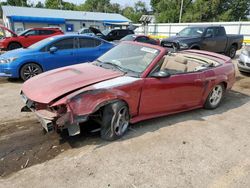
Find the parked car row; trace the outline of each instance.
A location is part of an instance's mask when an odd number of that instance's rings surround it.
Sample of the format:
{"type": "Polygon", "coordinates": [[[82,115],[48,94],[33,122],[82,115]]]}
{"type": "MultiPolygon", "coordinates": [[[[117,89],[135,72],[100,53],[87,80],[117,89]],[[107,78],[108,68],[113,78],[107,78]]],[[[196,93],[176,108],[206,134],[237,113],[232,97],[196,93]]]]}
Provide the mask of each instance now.
{"type": "MultiPolygon", "coordinates": [[[[4,49],[8,49],[12,51],[7,52],[0,56],[0,76],[2,77],[21,78],[22,80],[26,80],[43,72],[57,68],[66,66],[95,60],[101,55],[113,47],[115,44],[103,39],[103,38],[111,40],[110,35],[108,33],[109,38],[103,36],[99,37],[92,36],[84,34],[85,35],[73,34],[61,35],[64,33],[58,28],[53,28],[33,28],[24,31],[18,35],[12,33],[12,37],[6,37],[0,41],[0,45],[4,51],[4,49]],[[19,49],[13,50],[16,48],[21,48],[19,49]]],[[[120,41],[125,41],[133,39],[135,41],[149,43],[158,45],[159,41],[146,37],[148,36],[129,34],[134,32],[130,30],[123,30],[124,31],[122,35],[116,35],[115,39],[119,39],[125,35],[127,35],[120,41]]],[[[116,29],[111,31],[113,38],[115,34],[121,32],[122,30],[116,29]]],[[[10,32],[7,28],[3,28],[10,32]]]]}
{"type": "Polygon", "coordinates": [[[57,35],[59,36],[50,37],[32,45],[27,48],[23,48],[10,51],[5,53],[0,56],[0,76],[3,77],[20,78],[26,80],[30,78],[43,72],[57,68],[66,66],[95,60],[101,55],[110,49],[115,45],[99,38],[92,37],[88,36],[74,35],[57,35]]]}
{"type": "Polygon", "coordinates": [[[6,36],[0,40],[0,49],[3,50],[11,50],[19,48],[26,48],[35,43],[44,39],[52,36],[59,35],[63,34],[63,31],[59,28],[55,27],[51,27],[35,28],[28,29],[18,34],[1,25],[0,24],[0,28],[6,32],[7,32],[6,36]]]}
{"type": "MultiPolygon", "coordinates": [[[[129,124],[152,118],[198,108],[214,109],[218,107],[221,102],[226,91],[232,87],[235,81],[235,69],[230,58],[216,53],[199,50],[186,50],[168,54],[169,48],[164,45],[166,41],[160,41],[144,35],[136,35],[133,31],[115,29],[110,31],[100,32],[95,29],[82,30],[80,34],[69,34],[65,35],[57,28],[38,28],[25,31],[18,36],[2,39],[8,41],[20,39],[24,48],[12,50],[0,56],[0,76],[20,78],[27,81],[22,85],[21,96],[25,104],[21,111],[34,111],[46,132],[67,130],[71,137],[80,133],[80,126],[90,119],[100,124],[101,137],[106,140],[114,140],[123,136],[127,131],[129,124]],[[52,36],[44,35],[44,40],[28,45],[27,39],[31,37],[28,33],[32,32],[41,33],[46,30],[50,31],[52,36]],[[120,39],[120,43],[109,42],[120,39]],[[88,32],[92,32],[96,35],[92,36],[88,32]]],[[[228,38],[228,43],[233,40],[228,38]]]]}

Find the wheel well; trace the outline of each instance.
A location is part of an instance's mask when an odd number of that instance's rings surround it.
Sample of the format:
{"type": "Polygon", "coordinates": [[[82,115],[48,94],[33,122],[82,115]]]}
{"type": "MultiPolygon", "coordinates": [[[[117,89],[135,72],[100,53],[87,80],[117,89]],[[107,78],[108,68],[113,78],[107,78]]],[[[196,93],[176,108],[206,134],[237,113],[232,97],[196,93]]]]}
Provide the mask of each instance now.
{"type": "Polygon", "coordinates": [[[111,100],[105,101],[97,105],[94,111],[93,110],[93,114],[99,113],[99,112],[103,110],[104,107],[110,104],[121,101],[122,102],[124,102],[127,106],[129,110],[129,105],[128,104],[125,100],[119,99],[115,99],[111,100]]]}
{"type": "Polygon", "coordinates": [[[16,41],[13,41],[9,43],[8,46],[8,48],[11,44],[16,43],[20,45],[21,46],[23,45],[21,43],[16,41]]]}
{"type": "Polygon", "coordinates": [[[194,46],[193,46],[189,49],[193,49],[200,50],[200,47],[196,45],[194,46]]]}
{"type": "Polygon", "coordinates": [[[224,81],[220,83],[224,86],[225,90],[227,87],[227,83],[224,81]]]}
{"type": "Polygon", "coordinates": [[[233,43],[232,46],[235,46],[238,50],[238,44],[237,43],[233,43]]]}
{"type": "Polygon", "coordinates": [[[23,67],[24,66],[31,63],[34,64],[38,65],[41,69],[43,72],[43,67],[39,64],[35,62],[26,62],[28,63],[24,63],[19,69],[19,77],[21,77],[21,70],[23,67]]]}

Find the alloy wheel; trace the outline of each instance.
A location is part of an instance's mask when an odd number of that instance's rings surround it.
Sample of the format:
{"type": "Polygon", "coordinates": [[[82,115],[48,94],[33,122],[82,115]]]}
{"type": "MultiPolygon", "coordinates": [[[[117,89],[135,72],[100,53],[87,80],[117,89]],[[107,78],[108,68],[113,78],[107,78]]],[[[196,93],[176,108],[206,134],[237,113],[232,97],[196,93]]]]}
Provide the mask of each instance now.
{"type": "Polygon", "coordinates": [[[117,136],[123,135],[126,130],[127,130],[129,123],[129,117],[128,108],[125,106],[123,107],[118,111],[117,116],[116,122],[114,124],[114,131],[117,136]]]}
{"type": "Polygon", "coordinates": [[[209,99],[209,100],[211,104],[211,105],[216,106],[219,104],[223,95],[223,89],[221,85],[216,85],[212,91],[211,95],[209,99]]]}

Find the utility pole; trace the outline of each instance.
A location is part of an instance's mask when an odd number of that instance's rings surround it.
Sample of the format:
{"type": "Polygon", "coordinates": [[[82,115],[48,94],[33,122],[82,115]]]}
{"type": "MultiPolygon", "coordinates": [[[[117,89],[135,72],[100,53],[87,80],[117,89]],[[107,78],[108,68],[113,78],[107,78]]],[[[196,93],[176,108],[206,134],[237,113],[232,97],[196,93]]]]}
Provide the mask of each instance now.
{"type": "Polygon", "coordinates": [[[59,6],[62,11],[63,6],[62,8],[62,0],[58,0],[59,2],[59,6]]]}
{"type": "Polygon", "coordinates": [[[181,23],[182,16],[183,6],[183,0],[181,0],[181,6],[180,10],[179,23],[181,23]]]}

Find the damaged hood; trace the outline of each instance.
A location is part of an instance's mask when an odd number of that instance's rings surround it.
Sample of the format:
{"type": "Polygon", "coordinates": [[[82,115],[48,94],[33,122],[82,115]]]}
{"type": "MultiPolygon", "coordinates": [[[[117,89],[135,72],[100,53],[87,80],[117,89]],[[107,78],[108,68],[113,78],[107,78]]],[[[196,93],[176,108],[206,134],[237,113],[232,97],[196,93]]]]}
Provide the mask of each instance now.
{"type": "Polygon", "coordinates": [[[26,97],[33,101],[41,103],[47,104],[60,97],[85,87],[107,80],[118,77],[123,75],[123,73],[115,71],[108,69],[106,69],[87,63],[84,64],[80,64],[66,67],[47,72],[34,77],[25,82],[22,87],[22,91],[26,97]]]}
{"type": "Polygon", "coordinates": [[[5,30],[9,32],[9,34],[10,32],[12,36],[17,36],[17,34],[11,30],[6,27],[2,25],[0,25],[0,28],[3,30],[5,30]]]}

